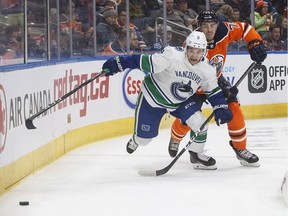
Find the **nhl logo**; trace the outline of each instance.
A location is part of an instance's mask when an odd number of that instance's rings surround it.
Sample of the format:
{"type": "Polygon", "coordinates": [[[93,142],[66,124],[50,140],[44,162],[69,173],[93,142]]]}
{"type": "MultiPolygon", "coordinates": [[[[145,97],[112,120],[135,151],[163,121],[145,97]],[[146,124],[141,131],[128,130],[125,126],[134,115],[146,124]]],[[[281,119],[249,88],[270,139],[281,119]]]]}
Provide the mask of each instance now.
{"type": "Polygon", "coordinates": [[[251,80],[251,84],[253,88],[258,89],[262,88],[264,84],[264,72],[260,69],[255,69],[257,70],[253,70],[251,73],[252,77],[251,80]]]}
{"type": "Polygon", "coordinates": [[[265,66],[263,65],[257,65],[249,75],[248,78],[249,79],[248,88],[251,93],[261,93],[266,91],[267,87],[267,70],[265,66]]]}

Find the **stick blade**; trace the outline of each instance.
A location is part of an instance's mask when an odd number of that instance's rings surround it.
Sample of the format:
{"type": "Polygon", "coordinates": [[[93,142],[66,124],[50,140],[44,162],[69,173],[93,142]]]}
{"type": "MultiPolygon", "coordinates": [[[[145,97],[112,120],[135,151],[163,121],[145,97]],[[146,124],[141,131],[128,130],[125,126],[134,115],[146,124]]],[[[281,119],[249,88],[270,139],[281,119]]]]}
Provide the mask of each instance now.
{"type": "Polygon", "coordinates": [[[27,120],[26,118],[25,124],[27,129],[36,129],[36,128],[33,123],[33,120],[29,118],[27,120]]]}
{"type": "Polygon", "coordinates": [[[157,175],[156,171],[146,170],[139,170],[138,173],[140,176],[148,177],[151,176],[152,177],[153,176],[157,176],[157,175]]]}
{"type": "Polygon", "coordinates": [[[158,176],[163,175],[167,173],[171,167],[172,166],[167,166],[169,167],[166,167],[162,169],[154,171],[150,170],[139,170],[138,173],[139,175],[147,177],[148,176],[158,176]]]}

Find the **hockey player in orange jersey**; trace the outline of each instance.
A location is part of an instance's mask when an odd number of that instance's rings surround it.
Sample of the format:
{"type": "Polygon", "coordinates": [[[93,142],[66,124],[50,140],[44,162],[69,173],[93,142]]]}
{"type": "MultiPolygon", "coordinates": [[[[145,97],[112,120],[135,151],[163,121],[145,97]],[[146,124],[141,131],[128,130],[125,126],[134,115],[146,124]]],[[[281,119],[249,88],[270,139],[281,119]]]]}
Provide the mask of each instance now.
{"type": "MultiPolygon", "coordinates": [[[[198,22],[199,30],[205,34],[208,42],[208,47],[207,57],[209,60],[210,64],[217,68],[218,84],[221,88],[227,100],[229,107],[233,114],[233,119],[228,124],[228,132],[231,139],[229,143],[235,152],[237,157],[242,165],[247,166],[259,166],[258,157],[246,149],[246,128],[243,114],[236,96],[238,92],[237,88],[232,86],[223,76],[221,72],[225,62],[227,49],[228,44],[234,41],[243,40],[248,43],[248,49],[252,60],[260,64],[264,61],[267,56],[262,40],[262,39],[252,26],[247,23],[237,22],[229,23],[227,22],[219,23],[217,16],[213,10],[205,10],[200,12],[197,18],[198,22]]],[[[215,165],[216,161],[211,157],[203,154],[204,149],[207,136],[207,131],[202,131],[196,138],[193,144],[187,149],[190,154],[190,161],[195,169],[216,169],[215,165]]],[[[171,137],[168,149],[171,157],[175,157],[177,154],[180,142],[190,129],[187,125],[182,124],[178,118],[173,123],[171,130],[171,137]]],[[[195,100],[202,104],[205,100],[205,95],[199,95],[195,100]]]]}

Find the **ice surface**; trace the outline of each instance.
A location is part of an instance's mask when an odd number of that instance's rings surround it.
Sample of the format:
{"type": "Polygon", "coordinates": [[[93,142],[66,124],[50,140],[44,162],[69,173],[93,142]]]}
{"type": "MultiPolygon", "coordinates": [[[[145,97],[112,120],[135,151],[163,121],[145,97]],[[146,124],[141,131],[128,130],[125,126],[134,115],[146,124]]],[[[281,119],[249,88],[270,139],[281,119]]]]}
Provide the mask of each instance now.
{"type": "MultiPolygon", "coordinates": [[[[158,137],[153,140],[148,146],[140,147],[131,156],[126,151],[126,144],[131,136],[125,136],[91,144],[74,150],[27,178],[0,197],[0,216],[119,216],[208,216],[244,216],[288,216],[288,209],[284,202],[280,189],[281,182],[288,165],[288,122],[287,118],[274,119],[254,120],[246,121],[248,136],[248,149],[259,156],[261,166],[258,168],[241,166],[228,142],[229,138],[225,126],[218,127],[214,124],[210,124],[206,149],[208,154],[216,159],[218,170],[212,171],[194,170],[189,161],[189,155],[186,151],[166,175],[155,177],[142,177],[137,174],[138,170],[155,170],[167,166],[172,160],[169,156],[167,148],[170,137],[168,129],[161,130],[158,137]],[[18,201],[30,201],[30,206],[20,206],[18,201]]],[[[189,137],[185,137],[181,144],[180,149],[187,143],[189,137]]]]}

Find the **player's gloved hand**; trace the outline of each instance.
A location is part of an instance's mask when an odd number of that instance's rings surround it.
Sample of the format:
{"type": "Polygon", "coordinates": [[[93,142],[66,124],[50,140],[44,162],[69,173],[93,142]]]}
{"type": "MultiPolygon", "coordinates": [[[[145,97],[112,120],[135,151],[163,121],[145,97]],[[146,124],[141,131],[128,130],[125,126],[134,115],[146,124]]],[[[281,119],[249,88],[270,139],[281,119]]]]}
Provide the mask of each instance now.
{"type": "Polygon", "coordinates": [[[126,68],[124,65],[124,61],[122,56],[115,56],[117,57],[110,58],[103,64],[102,69],[105,73],[106,76],[110,76],[115,74],[119,72],[123,72],[126,68]]]}
{"type": "Polygon", "coordinates": [[[199,104],[201,107],[203,103],[209,104],[208,103],[206,94],[200,94],[197,93],[192,96],[192,97],[196,104],[199,104]]]}
{"type": "Polygon", "coordinates": [[[222,91],[225,98],[228,99],[232,99],[236,98],[236,97],[238,93],[239,92],[237,87],[235,86],[232,87],[229,81],[226,80],[223,76],[222,74],[218,79],[218,84],[222,91]]]}
{"type": "Polygon", "coordinates": [[[248,44],[248,49],[251,59],[259,64],[260,64],[266,59],[267,55],[267,53],[264,46],[263,42],[261,40],[255,39],[257,40],[250,41],[248,44]]]}
{"type": "Polygon", "coordinates": [[[220,104],[222,105],[218,105],[214,107],[213,106],[214,112],[214,117],[217,125],[223,124],[227,123],[231,121],[233,117],[233,115],[229,108],[227,104],[220,104]]]}
{"type": "Polygon", "coordinates": [[[230,87],[232,86],[224,86],[226,87],[222,88],[222,90],[224,97],[228,99],[233,98],[235,98],[237,95],[239,91],[237,87],[235,86],[230,87]]]}

